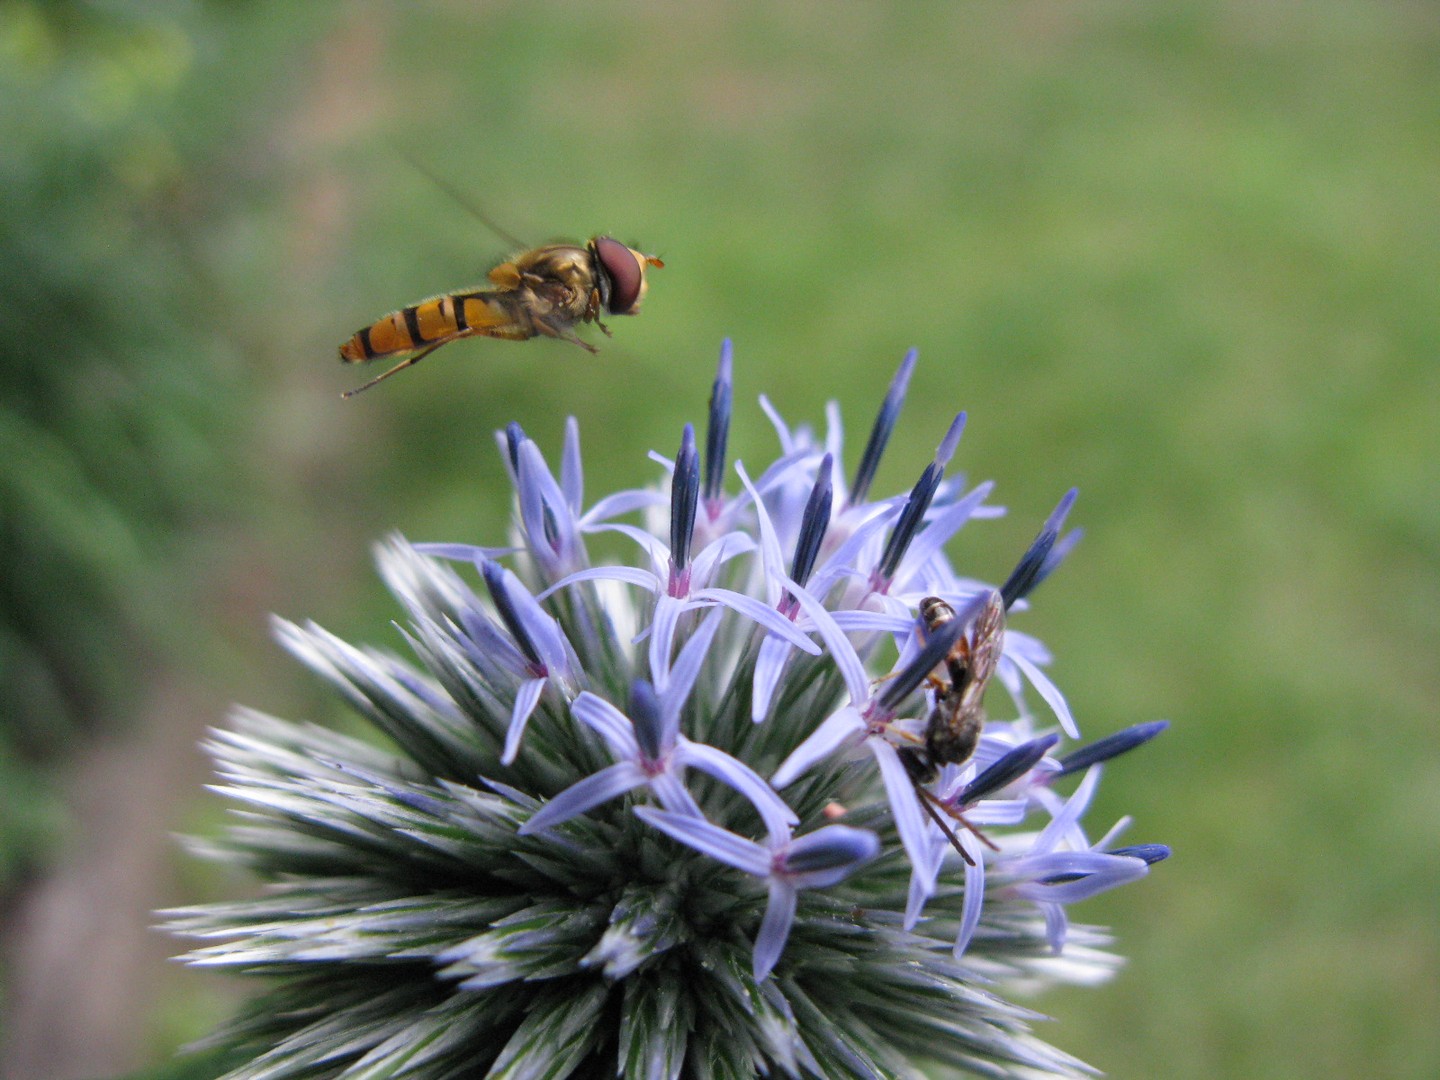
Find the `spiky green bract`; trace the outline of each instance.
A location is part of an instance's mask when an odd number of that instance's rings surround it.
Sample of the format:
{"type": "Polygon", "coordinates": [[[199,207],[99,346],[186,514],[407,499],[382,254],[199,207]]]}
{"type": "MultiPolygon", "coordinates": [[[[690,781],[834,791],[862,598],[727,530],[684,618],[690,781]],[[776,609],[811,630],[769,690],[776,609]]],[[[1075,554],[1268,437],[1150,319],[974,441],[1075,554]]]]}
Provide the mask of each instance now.
{"type": "MultiPolygon", "coordinates": [[[[622,493],[582,510],[577,428],[570,426],[559,481],[516,426],[500,440],[517,487],[516,551],[438,544],[422,552],[395,538],[380,550],[381,572],[406,611],[400,632],[410,657],[352,646],[316,626],[277,622],[278,640],[385,737],[379,744],[243,710],[207,743],[239,818],[219,839],[194,844],[203,855],[250,870],[267,884],[258,898],[169,912],[171,929],[201,941],[187,962],[258,977],[263,991],[210,1044],[251,1056],[230,1078],[556,1078],[919,1077],[940,1066],[984,1076],[1077,1076],[1091,1071],[1031,1033],[1038,1016],[1000,996],[1051,984],[1102,982],[1118,964],[1102,931],[1068,923],[1065,904],[1143,875],[1167,849],[1090,843],[1079,824],[1100,775],[1092,764],[1069,796],[1053,789],[1066,772],[1025,706],[1022,675],[1070,727],[1063,699],[1040,671],[1046,650],[1019,630],[1007,634],[998,673],[1019,714],[987,725],[973,760],[903,780],[936,702],[935,663],[959,633],[926,642],[914,608],[925,593],[947,596],[959,612],[978,586],[945,562],[943,540],[984,509],[984,493],[928,475],[923,500],[844,500],[838,437],[821,446],[779,424],[782,458],[727,498],[707,460],[704,496],[622,493]],[[636,541],[644,557],[633,567],[591,567],[581,536],[605,527],[636,541]],[[994,851],[958,823],[942,830],[940,806],[988,832],[994,851]],[[998,760],[1003,777],[967,800],[966,785],[998,760]],[[786,576],[794,546],[805,546],[806,581],[786,576]],[[607,519],[647,511],[644,526],[607,519]],[[770,786],[785,761],[783,798],[770,786]]],[[[700,485],[693,434],[687,430],[673,485],[700,485]]],[[[1117,742],[1075,762],[1107,760],[1124,748],[1117,742]]],[[[899,400],[881,412],[889,432],[899,400]]]]}

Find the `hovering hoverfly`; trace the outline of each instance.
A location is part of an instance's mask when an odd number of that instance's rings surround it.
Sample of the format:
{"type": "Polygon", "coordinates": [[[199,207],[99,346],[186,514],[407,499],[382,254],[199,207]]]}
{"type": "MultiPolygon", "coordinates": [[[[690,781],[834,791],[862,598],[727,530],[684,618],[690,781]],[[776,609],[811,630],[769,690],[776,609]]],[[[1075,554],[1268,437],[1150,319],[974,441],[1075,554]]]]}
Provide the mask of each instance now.
{"type": "Polygon", "coordinates": [[[635,315],[647,290],[646,268],[663,266],[662,261],[606,236],[596,236],[583,246],[558,243],[523,252],[493,268],[488,275],[492,288],[465,290],[434,297],[385,316],[357,332],[338,348],[341,361],[357,364],[378,358],[402,357],[400,362],[365,384],[342,395],[348,399],[416,363],[449,342],[476,335],[520,342],[541,335],[569,341],[594,354],[598,349],[575,334],[577,324],[594,322],[608,337],[610,333],[600,315],[635,315]]]}
{"type": "MultiPolygon", "coordinates": [[[[922,807],[941,829],[966,862],[974,862],[936,810],[942,811],[995,850],[995,845],[957,810],[940,800],[922,784],[932,779],[940,766],[962,764],[973,755],[984,725],[983,695],[1003,651],[1006,608],[1000,592],[991,592],[967,630],[961,634],[942,662],[945,674],[930,676],[935,685],[935,699],[927,721],[923,750],[908,750],[902,755],[922,807]]],[[[930,634],[957,618],[954,608],[939,597],[929,596],[920,601],[919,612],[930,634]]]]}

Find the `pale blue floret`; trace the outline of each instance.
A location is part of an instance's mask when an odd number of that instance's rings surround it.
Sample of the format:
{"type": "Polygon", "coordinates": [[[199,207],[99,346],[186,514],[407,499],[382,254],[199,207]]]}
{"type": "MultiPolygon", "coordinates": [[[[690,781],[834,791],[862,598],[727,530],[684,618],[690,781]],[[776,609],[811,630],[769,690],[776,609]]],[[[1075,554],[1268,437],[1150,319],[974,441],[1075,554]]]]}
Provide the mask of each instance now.
{"type": "MultiPolygon", "coordinates": [[[[1037,775],[1050,776],[1060,768],[1044,756],[1059,740],[1053,734],[1005,748],[998,736],[984,735],[974,757],[962,766],[945,765],[934,787],[940,804],[964,813],[967,820],[977,828],[1013,827],[1022,823],[1030,808],[1029,789],[1023,787],[1014,798],[990,798],[1035,771],[1037,775]]],[[[957,959],[964,953],[979,923],[985,894],[986,864],[980,842],[972,832],[962,829],[955,833],[970,857],[964,868],[964,892],[958,932],[953,951],[957,959]]],[[[906,912],[906,926],[914,926],[926,901],[933,894],[950,843],[937,828],[927,822],[927,857],[914,860],[906,912]]]]}
{"type": "Polygon", "coordinates": [[[1044,916],[1051,950],[1058,954],[1064,949],[1069,917],[1064,906],[1145,876],[1151,861],[1136,855],[1120,855],[1092,848],[1078,822],[1088,807],[1100,777],[1101,768],[1095,765],[1089,771],[1025,854],[997,861],[993,874],[1005,881],[1008,892],[1036,903],[1044,916]]]}
{"type": "MultiPolygon", "coordinates": [[[[862,741],[872,744],[872,749],[880,745],[894,749],[883,737],[886,727],[895,717],[894,709],[944,657],[965,627],[958,618],[936,632],[915,658],[880,684],[878,693],[873,693],[867,680],[860,677],[846,683],[851,699],[829,716],[786,757],[771,778],[776,789],[784,789],[824,759],[844,748],[852,748],[862,741]]],[[[846,638],[845,650],[853,651],[846,638]]]]}
{"type": "Polygon", "coordinates": [[[771,831],[787,830],[799,820],[765,780],[747,765],[723,751],[688,738],[679,732],[682,710],[720,623],[718,611],[689,639],[659,692],[648,681],[638,679],[632,688],[629,717],[597,695],[583,692],[571,705],[572,714],[602,737],[616,762],[556,794],[518,830],[523,835],[543,831],[636,788],[647,787],[668,811],[696,816],[701,813],[683,783],[684,769],[693,767],[712,776],[746,796],[771,831]]]}
{"type": "Polygon", "coordinates": [[[512,573],[489,559],[481,563],[482,575],[500,616],[527,662],[522,674],[523,680],[518,688],[501,759],[502,764],[511,764],[515,759],[525,727],[546,685],[553,681],[569,697],[578,681],[571,663],[573,652],[558,622],[546,612],[512,573]]]}
{"type": "Polygon", "coordinates": [[[793,840],[788,833],[769,832],[769,843],[763,845],[737,835],[700,818],[640,807],[635,812],[647,823],[704,854],[766,881],[770,895],[754,945],[752,973],[757,982],[767,979],[781,955],[795,917],[800,889],[832,887],[879,854],[879,838],[872,832],[840,825],[826,826],[793,840]]]}
{"type": "Polygon", "coordinates": [[[875,759],[901,842],[913,864],[925,863],[928,858],[925,834],[925,823],[913,783],[894,743],[887,736],[898,706],[912,694],[919,682],[941,662],[966,627],[959,617],[937,630],[913,659],[880,684],[879,692],[872,695],[864,685],[851,687],[852,700],[829,717],[783,761],[770,780],[777,789],[785,789],[801,775],[838,750],[863,745],[875,759]]]}
{"type": "Polygon", "coordinates": [[[666,547],[656,536],[636,527],[617,523],[605,527],[634,539],[649,555],[651,571],[630,567],[601,567],[581,570],[554,582],[548,593],[585,581],[618,580],[647,589],[657,598],[648,630],[650,667],[653,672],[667,665],[679,619],[686,611],[717,604],[728,607],[808,653],[818,655],[821,649],[771,606],[738,590],[708,586],[713,576],[726,561],[754,550],[754,541],[744,532],[732,532],[712,541],[692,559],[690,549],[698,500],[699,464],[695,453],[693,429],[687,424],[672,478],[671,547],[666,547]]]}
{"type": "MultiPolygon", "coordinates": [[[[760,538],[761,565],[767,599],[780,616],[793,622],[798,630],[818,632],[854,696],[861,693],[866,680],[863,664],[830,611],[805,585],[805,581],[784,573],[779,541],[762,498],[739,461],[735,467],[743,485],[753,498],[760,538]]],[[[752,685],[752,721],[764,720],[791,649],[799,647],[795,638],[772,631],[761,644],[752,685]]],[[[817,481],[807,502],[808,522],[802,531],[792,568],[806,573],[813,564],[814,552],[800,547],[803,540],[809,548],[817,547],[825,532],[820,517],[828,518],[830,483],[828,476],[830,456],[822,458],[822,478],[817,481]]]]}
{"type": "MultiPolygon", "coordinates": [[[[547,583],[589,566],[582,535],[600,530],[616,517],[656,505],[662,499],[657,491],[636,489],[617,492],[602,499],[582,514],[583,482],[578,425],[573,417],[567,419],[560,481],[553,477],[538,447],[515,423],[496,435],[515,490],[518,514],[525,546],[547,583]]],[[[414,550],[440,558],[476,562],[513,553],[514,548],[438,543],[419,543],[414,550]]]]}

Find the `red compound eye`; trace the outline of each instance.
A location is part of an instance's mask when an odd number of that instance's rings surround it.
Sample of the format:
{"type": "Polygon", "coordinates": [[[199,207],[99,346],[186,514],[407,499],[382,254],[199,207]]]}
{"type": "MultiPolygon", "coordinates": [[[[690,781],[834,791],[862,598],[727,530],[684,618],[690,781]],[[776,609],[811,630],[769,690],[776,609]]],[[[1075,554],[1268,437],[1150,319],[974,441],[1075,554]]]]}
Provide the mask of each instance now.
{"type": "Polygon", "coordinates": [[[628,246],[608,237],[596,237],[593,244],[602,269],[610,278],[610,294],[606,309],[612,314],[618,315],[633,314],[638,304],[644,281],[642,265],[628,246]]]}

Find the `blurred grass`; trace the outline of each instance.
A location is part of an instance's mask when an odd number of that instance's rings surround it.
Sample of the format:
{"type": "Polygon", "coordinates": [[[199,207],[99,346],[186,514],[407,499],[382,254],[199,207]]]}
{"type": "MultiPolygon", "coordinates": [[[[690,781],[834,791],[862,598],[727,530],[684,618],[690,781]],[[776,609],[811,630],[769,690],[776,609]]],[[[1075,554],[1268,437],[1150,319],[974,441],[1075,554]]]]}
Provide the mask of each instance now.
{"type": "Polygon", "coordinates": [[[192,62],[192,44],[176,24],[60,4],[0,7],[6,107],[0,114],[0,137],[8,149],[0,169],[0,269],[6,301],[0,308],[0,358],[6,390],[0,412],[0,546],[5,566],[0,647],[6,705],[0,727],[0,769],[5,777],[0,818],[0,897],[37,861],[59,827],[48,779],[87,737],[95,737],[134,709],[141,673],[164,652],[183,652],[187,638],[206,634],[202,624],[174,616],[192,585],[174,570],[189,536],[245,487],[223,460],[239,423],[234,409],[220,404],[227,387],[214,343],[198,340],[187,319],[174,317],[204,302],[204,283],[195,280],[191,228],[203,229],[208,219],[183,200],[183,136],[168,127],[176,92],[192,62]]]}
{"type": "MultiPolygon", "coordinates": [[[[1177,853],[1142,885],[1093,902],[1079,917],[1115,925],[1131,965],[1110,988],[1043,997],[1047,1037],[1117,1077],[1431,1077],[1439,1067],[1436,800],[1440,514],[1440,274],[1440,20],[1430,5],[1173,3],[1169,5],[708,5],[702,9],[457,3],[199,7],[176,23],[195,51],[175,93],[145,122],[180,147],[178,174],[202,204],[182,222],[190,262],[153,251],[120,276],[86,261],[97,207],[145,205],[174,228],[177,208],[116,186],[114,171],[68,176],[74,195],[31,215],[51,264],[85,287],[64,310],[114,315],[95,332],[142,371],[90,415],[35,408],[63,447],[104,434],[104,417],[147,402],[190,432],[184,455],[163,444],[148,456],[185,476],[179,514],[140,499],[119,508],[127,530],[189,538],[242,488],[241,524],[212,543],[252,542],[222,587],[232,636],[256,635],[265,605],[368,641],[393,642],[393,608],[367,574],[367,546],[392,527],[416,539],[496,539],[509,512],[491,432],[516,419],[554,456],[566,414],[580,417],[591,495],[656,476],[645,450],[672,453],[685,420],[701,420],[720,338],[737,345],[737,455],[760,461],[774,442],[752,399],[764,391],[788,419],[822,422],[825,399],[842,402],[854,457],[891,370],[911,344],[922,352],[910,402],[878,482],[907,488],[957,408],[971,412],[956,467],[994,480],[1012,516],[953,543],[956,563],[998,578],[1063,489],[1078,484],[1085,541],[1023,620],[1056,651],[1055,676],[1091,737],[1158,715],[1175,721],[1164,740],[1111,768],[1094,821],[1134,813],[1133,839],[1170,842],[1177,853]],[[558,343],[462,343],[354,402],[335,397],[357,379],[332,361],[335,343],[384,310],[478,280],[504,247],[405,162],[408,155],[448,178],[525,237],[619,235],[665,257],[641,318],[619,321],[596,359],[558,343]],[[173,309],[177,356],[219,355],[218,364],[161,366],[125,314],[173,309]]],[[[282,659],[262,653],[236,697],[295,716],[328,707],[273,681],[282,659]]],[[[73,402],[93,372],[63,340],[17,370],[53,377],[73,402]]],[[[96,630],[84,605],[49,610],[75,644],[96,630]]],[[[154,578],[156,547],[141,545],[126,588],[154,578]]],[[[191,561],[188,596],[217,589],[191,561]]]]}

